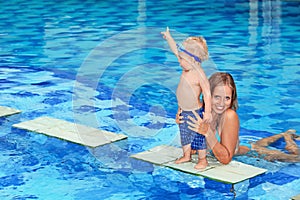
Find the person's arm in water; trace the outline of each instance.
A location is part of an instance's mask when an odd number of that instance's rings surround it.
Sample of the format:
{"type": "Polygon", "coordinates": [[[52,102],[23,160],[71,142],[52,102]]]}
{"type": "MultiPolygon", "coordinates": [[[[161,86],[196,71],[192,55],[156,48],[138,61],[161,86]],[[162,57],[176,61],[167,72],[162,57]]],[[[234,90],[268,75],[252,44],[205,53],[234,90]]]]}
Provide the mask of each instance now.
{"type": "Polygon", "coordinates": [[[220,143],[216,137],[216,131],[211,125],[206,127],[207,131],[202,127],[206,125],[202,123],[203,121],[197,113],[193,112],[197,119],[190,117],[191,122],[188,121],[189,127],[190,129],[203,135],[206,137],[207,144],[209,145],[212,150],[214,155],[218,160],[220,162],[224,164],[228,164],[232,159],[234,155],[236,147],[238,141],[239,127],[239,121],[238,116],[234,110],[228,109],[224,114],[225,119],[223,120],[223,124],[218,125],[221,127],[217,130],[221,131],[221,138],[220,143]]]}
{"type": "Polygon", "coordinates": [[[171,50],[176,56],[178,59],[178,52],[175,40],[173,38],[170,33],[169,29],[167,26],[166,31],[160,33],[162,34],[164,39],[166,39],[171,50]]]}

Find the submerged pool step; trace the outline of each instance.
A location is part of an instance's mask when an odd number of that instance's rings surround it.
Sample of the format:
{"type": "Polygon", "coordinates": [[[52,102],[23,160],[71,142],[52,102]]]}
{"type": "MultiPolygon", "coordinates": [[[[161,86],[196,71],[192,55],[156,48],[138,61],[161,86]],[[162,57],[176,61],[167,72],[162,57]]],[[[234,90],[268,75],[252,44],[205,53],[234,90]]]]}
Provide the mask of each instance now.
{"type": "MultiPolygon", "coordinates": [[[[254,177],[264,173],[268,170],[250,165],[236,161],[232,160],[229,164],[225,165],[218,162],[214,157],[210,156],[207,157],[209,166],[202,171],[194,169],[196,163],[192,162],[187,162],[179,164],[175,164],[174,161],[182,155],[182,149],[172,146],[164,145],[160,145],[146,151],[131,155],[131,157],[152,163],[188,173],[209,178],[217,181],[226,183],[231,184],[235,184],[240,182],[254,177]]],[[[198,158],[193,158],[193,160],[198,158]]],[[[196,155],[192,155],[196,157],[196,155]]]]}
{"type": "Polygon", "coordinates": [[[0,117],[3,117],[15,114],[21,113],[21,111],[16,109],[4,106],[0,106],[0,117]]]}
{"type": "Polygon", "coordinates": [[[300,200],[300,193],[299,195],[292,197],[291,200],[300,200]]]}
{"type": "Polygon", "coordinates": [[[13,127],[26,130],[51,136],[66,140],[72,142],[86,146],[95,147],[110,143],[127,138],[127,136],[122,134],[118,134],[111,132],[94,128],[79,124],[73,123],[66,121],[54,118],[48,117],[40,117],[35,119],[19,123],[13,125],[13,127]]]}

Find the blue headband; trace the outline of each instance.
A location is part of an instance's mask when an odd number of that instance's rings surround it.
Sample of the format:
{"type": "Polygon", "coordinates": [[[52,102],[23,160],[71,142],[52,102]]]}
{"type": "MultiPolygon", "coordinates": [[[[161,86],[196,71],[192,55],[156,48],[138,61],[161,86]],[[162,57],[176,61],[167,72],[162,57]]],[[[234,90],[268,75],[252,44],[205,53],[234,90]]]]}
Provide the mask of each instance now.
{"type": "Polygon", "coordinates": [[[193,54],[189,52],[182,47],[178,44],[176,44],[178,51],[184,52],[185,53],[192,57],[197,61],[201,63],[201,59],[193,54]]]}

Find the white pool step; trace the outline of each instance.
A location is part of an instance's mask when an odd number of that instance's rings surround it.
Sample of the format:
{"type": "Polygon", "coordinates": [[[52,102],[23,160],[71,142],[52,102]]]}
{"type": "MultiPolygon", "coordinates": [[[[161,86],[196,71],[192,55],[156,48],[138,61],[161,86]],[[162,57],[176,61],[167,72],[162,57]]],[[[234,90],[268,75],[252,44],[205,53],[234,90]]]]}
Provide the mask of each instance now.
{"type": "Polygon", "coordinates": [[[90,127],[54,118],[49,117],[41,117],[31,120],[12,125],[13,127],[30,131],[43,134],[50,136],[55,137],[86,146],[95,147],[110,143],[127,138],[127,136],[122,134],[118,134],[111,132],[90,127]]]}
{"type": "Polygon", "coordinates": [[[209,178],[217,181],[222,182],[233,184],[238,183],[256,176],[264,173],[268,170],[246,164],[236,161],[231,161],[228,165],[224,165],[218,162],[215,158],[211,156],[207,157],[208,159],[209,165],[206,169],[201,171],[194,169],[196,163],[192,162],[188,162],[180,164],[175,164],[174,161],[178,158],[182,156],[182,149],[172,146],[164,145],[160,145],[146,151],[131,155],[131,157],[153,163],[159,165],[165,166],[177,170],[192,174],[209,178]]]}
{"type": "Polygon", "coordinates": [[[291,200],[300,200],[300,193],[299,195],[292,197],[291,200]]]}
{"type": "Polygon", "coordinates": [[[4,106],[0,106],[0,117],[11,116],[9,115],[17,114],[21,112],[20,110],[4,106]]]}

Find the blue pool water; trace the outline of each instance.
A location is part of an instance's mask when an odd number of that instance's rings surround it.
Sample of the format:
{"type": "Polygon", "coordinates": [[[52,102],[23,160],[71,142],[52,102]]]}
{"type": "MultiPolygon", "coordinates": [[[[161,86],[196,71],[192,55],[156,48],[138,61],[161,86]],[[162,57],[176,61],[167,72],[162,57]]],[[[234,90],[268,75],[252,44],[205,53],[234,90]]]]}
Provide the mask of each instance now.
{"type": "MultiPolygon", "coordinates": [[[[129,158],[131,154],[143,151],[160,144],[178,145],[178,128],[174,121],[174,115],[177,110],[175,92],[181,70],[176,59],[170,52],[160,33],[168,25],[178,42],[188,35],[203,35],[207,40],[211,58],[202,65],[208,75],[216,71],[226,71],[231,73],[236,80],[240,107],[238,111],[241,127],[240,135],[243,142],[253,141],[292,128],[300,132],[300,1],[276,0],[251,1],[233,0],[228,1],[214,0],[209,2],[198,0],[185,1],[179,0],[156,1],[152,0],[109,1],[91,0],[82,2],[78,0],[54,1],[34,1],[14,0],[13,1],[0,1],[0,105],[21,109],[23,113],[0,119],[0,199],[7,199],[200,199],[287,199],[300,193],[300,165],[277,162],[267,162],[260,158],[241,156],[234,159],[256,166],[266,168],[267,173],[235,185],[235,195],[231,190],[231,185],[216,182],[208,179],[187,174],[129,158]],[[49,116],[128,135],[128,139],[93,149],[54,138],[13,128],[12,124],[36,118],[40,116],[49,116]]],[[[283,142],[279,141],[273,147],[284,148],[283,142]]]]}

